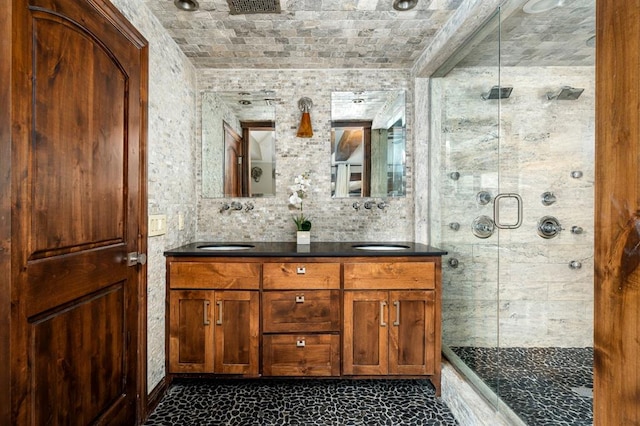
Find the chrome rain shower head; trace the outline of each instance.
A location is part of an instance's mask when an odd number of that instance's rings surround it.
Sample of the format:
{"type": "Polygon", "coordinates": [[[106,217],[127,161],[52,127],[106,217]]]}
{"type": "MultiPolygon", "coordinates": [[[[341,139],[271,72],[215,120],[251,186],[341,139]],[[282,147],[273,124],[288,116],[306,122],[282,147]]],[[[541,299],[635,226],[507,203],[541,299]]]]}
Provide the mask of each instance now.
{"type": "Polygon", "coordinates": [[[578,99],[585,89],[581,88],[575,88],[568,86],[563,86],[559,92],[547,92],[546,96],[548,100],[574,100],[578,99]]]}
{"type": "Polygon", "coordinates": [[[494,86],[487,92],[482,94],[481,96],[483,100],[504,99],[509,98],[514,87],[508,86],[494,86]]]}

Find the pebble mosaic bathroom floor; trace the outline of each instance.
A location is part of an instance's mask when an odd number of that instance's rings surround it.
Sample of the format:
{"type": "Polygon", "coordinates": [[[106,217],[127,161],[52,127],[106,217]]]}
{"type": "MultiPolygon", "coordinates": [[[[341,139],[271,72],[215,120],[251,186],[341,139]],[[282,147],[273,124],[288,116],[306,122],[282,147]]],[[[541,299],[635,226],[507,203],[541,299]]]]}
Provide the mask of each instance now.
{"type": "Polygon", "coordinates": [[[145,425],[223,425],[227,426],[246,425],[321,425],[325,426],[424,425],[458,425],[445,403],[435,397],[434,387],[426,380],[200,380],[180,380],[173,383],[154,412],[150,416],[145,425]]]}
{"type": "Polygon", "coordinates": [[[518,416],[530,426],[589,426],[593,424],[593,403],[592,399],[593,377],[593,348],[493,348],[451,347],[450,349],[466,363],[495,393],[497,388],[499,396],[518,416]]]}

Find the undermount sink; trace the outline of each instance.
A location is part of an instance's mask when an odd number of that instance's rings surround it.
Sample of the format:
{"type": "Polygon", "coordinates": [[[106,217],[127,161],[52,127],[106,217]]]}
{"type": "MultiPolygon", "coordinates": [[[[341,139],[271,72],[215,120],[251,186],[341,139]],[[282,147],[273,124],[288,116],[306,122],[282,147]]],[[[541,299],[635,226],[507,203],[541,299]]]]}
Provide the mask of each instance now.
{"type": "Polygon", "coordinates": [[[245,250],[253,248],[256,246],[249,244],[212,244],[208,245],[201,245],[197,246],[198,249],[216,251],[222,251],[245,250]]]}
{"type": "Polygon", "coordinates": [[[359,244],[357,245],[353,245],[352,247],[359,250],[385,251],[401,250],[405,250],[411,248],[407,245],[393,244],[359,244]]]}

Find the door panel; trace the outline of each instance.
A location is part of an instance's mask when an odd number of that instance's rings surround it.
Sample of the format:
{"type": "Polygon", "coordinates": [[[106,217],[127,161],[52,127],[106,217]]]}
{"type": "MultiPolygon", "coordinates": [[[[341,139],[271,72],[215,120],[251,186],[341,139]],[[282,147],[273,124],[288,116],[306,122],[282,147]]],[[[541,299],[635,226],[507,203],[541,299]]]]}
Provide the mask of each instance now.
{"type": "Polygon", "coordinates": [[[13,46],[12,117],[12,226],[12,320],[11,324],[12,424],[135,424],[147,392],[141,379],[146,375],[141,359],[146,358],[141,310],[144,306],[145,267],[126,265],[127,253],[146,251],[146,188],[145,168],[146,42],[112,5],[100,0],[18,0],[12,3],[13,46]]]}
{"type": "Polygon", "coordinates": [[[344,325],[343,348],[344,353],[343,374],[348,375],[383,375],[388,373],[388,314],[387,291],[344,291],[344,325]]]}
{"type": "Polygon", "coordinates": [[[390,336],[389,357],[389,374],[410,375],[433,374],[435,365],[434,359],[435,335],[435,296],[433,291],[391,291],[390,295],[389,332],[390,336]]]}
{"type": "Polygon", "coordinates": [[[122,70],[103,48],[79,29],[59,20],[50,20],[48,15],[36,14],[34,21],[34,52],[35,64],[33,149],[31,171],[33,205],[31,242],[32,258],[48,251],[63,252],[113,243],[125,241],[125,204],[124,181],[126,166],[125,110],[127,101],[127,79],[122,70]],[[57,106],[51,111],[52,104],[57,106]]]}
{"type": "Polygon", "coordinates": [[[213,372],[214,346],[213,342],[214,328],[213,312],[214,292],[206,290],[171,290],[170,295],[170,307],[169,342],[170,346],[169,373],[198,373],[213,372]]]}
{"type": "Polygon", "coordinates": [[[258,375],[259,360],[259,295],[257,291],[215,291],[215,298],[215,346],[214,369],[216,373],[231,374],[258,375]]]}
{"type": "Polygon", "coordinates": [[[125,318],[124,287],[121,282],[108,291],[80,301],[57,311],[37,318],[31,324],[32,344],[29,357],[38,361],[33,367],[34,390],[34,424],[89,424],[99,417],[104,407],[113,407],[125,404],[123,397],[126,393],[124,378],[125,318]]]}

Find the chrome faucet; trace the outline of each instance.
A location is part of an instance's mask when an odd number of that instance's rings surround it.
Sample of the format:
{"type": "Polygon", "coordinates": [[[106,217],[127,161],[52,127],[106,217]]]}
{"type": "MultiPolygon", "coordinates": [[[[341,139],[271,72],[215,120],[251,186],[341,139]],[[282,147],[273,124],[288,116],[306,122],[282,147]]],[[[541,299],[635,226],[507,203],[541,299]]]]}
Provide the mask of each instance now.
{"type": "Polygon", "coordinates": [[[388,208],[388,204],[384,201],[381,201],[381,202],[377,204],[377,206],[378,208],[384,210],[387,206],[388,208]]]}
{"type": "Polygon", "coordinates": [[[237,201],[233,201],[231,204],[231,208],[234,210],[239,211],[243,209],[242,203],[241,203],[237,201]]]}
{"type": "Polygon", "coordinates": [[[373,201],[366,201],[364,204],[364,208],[368,210],[372,209],[372,208],[375,204],[375,202],[373,201]]]}

